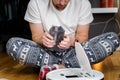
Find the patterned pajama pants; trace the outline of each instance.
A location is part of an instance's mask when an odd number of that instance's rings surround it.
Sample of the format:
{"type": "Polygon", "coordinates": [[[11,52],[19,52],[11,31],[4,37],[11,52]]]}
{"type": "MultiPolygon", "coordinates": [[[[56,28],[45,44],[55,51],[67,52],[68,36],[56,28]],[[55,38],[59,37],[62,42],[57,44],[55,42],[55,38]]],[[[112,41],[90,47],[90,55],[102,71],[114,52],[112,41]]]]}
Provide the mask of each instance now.
{"type": "MultiPolygon", "coordinates": [[[[12,37],[14,38],[9,39],[6,45],[6,49],[8,54],[9,55],[15,60],[21,63],[22,64],[24,64],[32,66],[40,66],[38,67],[45,65],[62,64],[64,64],[67,68],[71,67],[74,68],[78,68],[81,66],[78,63],[78,59],[76,57],[75,49],[74,47],[70,47],[70,48],[61,52],[54,51],[50,51],[50,50],[42,46],[41,46],[30,40],[25,39],[16,37],[12,37]]],[[[112,32],[108,32],[110,33],[105,33],[101,35],[95,37],[83,43],[82,44],[83,47],[86,53],[91,64],[99,62],[106,58],[108,56],[112,54],[116,49],[119,45],[120,41],[117,35],[118,34],[116,34],[112,32]]]]}

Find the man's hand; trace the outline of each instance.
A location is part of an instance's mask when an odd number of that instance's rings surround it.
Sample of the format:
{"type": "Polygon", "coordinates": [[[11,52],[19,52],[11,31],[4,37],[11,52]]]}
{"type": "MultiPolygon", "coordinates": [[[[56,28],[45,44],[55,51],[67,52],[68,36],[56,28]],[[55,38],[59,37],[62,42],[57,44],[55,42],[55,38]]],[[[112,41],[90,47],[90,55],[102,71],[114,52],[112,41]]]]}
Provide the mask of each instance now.
{"type": "Polygon", "coordinates": [[[47,32],[45,32],[42,37],[42,41],[43,45],[49,48],[50,48],[54,47],[55,43],[55,42],[52,36],[47,32]]]}
{"type": "Polygon", "coordinates": [[[68,49],[69,47],[74,45],[75,39],[74,37],[70,37],[69,35],[64,35],[64,39],[59,43],[58,47],[61,49],[68,49]]]}

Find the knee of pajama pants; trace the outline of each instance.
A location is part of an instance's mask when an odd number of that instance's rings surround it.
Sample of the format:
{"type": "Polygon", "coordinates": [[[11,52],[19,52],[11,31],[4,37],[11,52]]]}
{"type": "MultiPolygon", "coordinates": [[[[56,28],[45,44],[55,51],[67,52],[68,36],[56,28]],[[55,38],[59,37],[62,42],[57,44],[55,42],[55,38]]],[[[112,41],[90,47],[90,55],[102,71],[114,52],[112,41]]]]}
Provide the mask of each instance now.
{"type": "Polygon", "coordinates": [[[99,36],[97,36],[82,44],[83,47],[88,57],[91,64],[99,62],[105,59],[105,58],[113,53],[119,45],[120,43],[120,42],[119,38],[117,34],[112,32],[107,32],[109,33],[105,33],[99,36]]]}
{"type": "Polygon", "coordinates": [[[8,54],[9,55],[15,60],[22,64],[26,64],[34,66],[35,65],[36,65],[38,57],[39,56],[40,57],[39,51],[40,51],[38,47],[37,48],[37,44],[32,41],[25,39],[15,37],[10,39],[9,39],[6,45],[6,50],[8,54]]]}
{"type": "Polygon", "coordinates": [[[15,61],[17,58],[17,57],[18,53],[17,55],[19,47],[20,47],[24,44],[22,42],[18,42],[22,39],[18,38],[14,37],[16,38],[11,38],[7,41],[6,48],[7,54],[10,55],[15,61]]]}

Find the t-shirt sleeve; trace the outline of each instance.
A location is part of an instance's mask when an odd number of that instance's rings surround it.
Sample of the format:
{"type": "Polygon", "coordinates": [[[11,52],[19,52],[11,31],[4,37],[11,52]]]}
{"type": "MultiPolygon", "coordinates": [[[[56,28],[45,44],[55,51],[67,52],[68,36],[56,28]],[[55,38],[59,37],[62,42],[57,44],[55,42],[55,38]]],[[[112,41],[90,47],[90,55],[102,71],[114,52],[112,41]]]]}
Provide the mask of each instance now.
{"type": "Polygon", "coordinates": [[[41,23],[41,19],[39,11],[37,4],[37,1],[36,3],[37,0],[30,0],[30,2],[28,4],[26,12],[24,18],[26,21],[33,23],[41,23]]]}
{"type": "Polygon", "coordinates": [[[80,9],[79,19],[79,23],[77,24],[83,25],[91,23],[93,21],[93,17],[92,13],[91,6],[90,2],[87,0],[82,0],[82,5],[80,9]]]}

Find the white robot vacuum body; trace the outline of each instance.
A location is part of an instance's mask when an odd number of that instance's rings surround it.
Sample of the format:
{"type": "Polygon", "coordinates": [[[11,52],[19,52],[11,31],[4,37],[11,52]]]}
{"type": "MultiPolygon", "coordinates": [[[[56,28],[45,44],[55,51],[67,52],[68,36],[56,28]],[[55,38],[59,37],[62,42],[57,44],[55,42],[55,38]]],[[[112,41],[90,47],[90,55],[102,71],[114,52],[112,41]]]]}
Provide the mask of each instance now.
{"type": "Polygon", "coordinates": [[[50,72],[46,75],[46,79],[49,80],[102,80],[104,77],[103,73],[99,72],[100,71],[94,70],[92,69],[87,56],[85,52],[80,43],[76,42],[75,44],[76,56],[78,60],[80,65],[81,65],[81,68],[68,68],[62,69],[54,70],[50,72]]]}
{"type": "Polygon", "coordinates": [[[94,70],[92,70],[92,73],[89,73],[79,68],[64,68],[66,69],[62,69],[54,70],[50,72],[46,75],[46,80],[101,80],[105,77],[104,76],[101,72],[94,70]]]}

